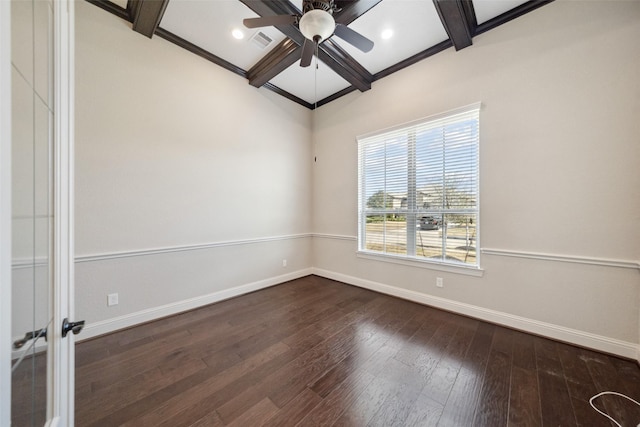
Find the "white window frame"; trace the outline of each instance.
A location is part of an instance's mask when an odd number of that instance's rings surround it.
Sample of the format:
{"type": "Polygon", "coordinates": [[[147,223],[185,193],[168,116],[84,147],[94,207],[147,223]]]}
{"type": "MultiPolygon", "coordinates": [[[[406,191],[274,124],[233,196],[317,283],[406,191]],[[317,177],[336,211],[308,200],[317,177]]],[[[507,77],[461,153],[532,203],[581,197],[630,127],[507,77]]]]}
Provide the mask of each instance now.
{"type": "Polygon", "coordinates": [[[480,218],[479,133],[480,111],[480,102],[389,128],[362,135],[357,137],[358,145],[358,257],[401,264],[479,276],[483,275],[480,266],[480,218]],[[468,120],[469,114],[476,116],[478,121],[478,137],[476,141],[475,188],[475,208],[462,211],[446,211],[450,214],[474,214],[476,219],[475,252],[476,264],[449,261],[445,259],[432,259],[420,257],[415,254],[416,224],[419,215],[430,214],[416,206],[416,173],[415,152],[416,148],[415,137],[411,138],[411,131],[415,136],[415,130],[421,127],[428,126],[453,120],[458,116],[468,120]],[[400,134],[405,135],[407,142],[407,186],[406,209],[387,208],[386,201],[383,209],[373,209],[367,207],[367,200],[370,195],[366,194],[363,163],[364,147],[374,140],[400,134]],[[407,233],[406,241],[407,249],[407,254],[396,254],[380,251],[366,249],[366,216],[373,213],[406,215],[407,233]]]}

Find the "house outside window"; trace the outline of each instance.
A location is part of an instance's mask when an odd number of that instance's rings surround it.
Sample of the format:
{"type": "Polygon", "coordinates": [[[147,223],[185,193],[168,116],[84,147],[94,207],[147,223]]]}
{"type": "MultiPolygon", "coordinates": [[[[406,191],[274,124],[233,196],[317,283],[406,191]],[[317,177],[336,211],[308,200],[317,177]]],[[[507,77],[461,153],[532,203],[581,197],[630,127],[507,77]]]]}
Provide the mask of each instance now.
{"type": "Polygon", "coordinates": [[[479,103],[374,133],[358,137],[359,162],[358,221],[358,245],[360,253],[434,263],[478,268],[479,213],[479,103]]]}

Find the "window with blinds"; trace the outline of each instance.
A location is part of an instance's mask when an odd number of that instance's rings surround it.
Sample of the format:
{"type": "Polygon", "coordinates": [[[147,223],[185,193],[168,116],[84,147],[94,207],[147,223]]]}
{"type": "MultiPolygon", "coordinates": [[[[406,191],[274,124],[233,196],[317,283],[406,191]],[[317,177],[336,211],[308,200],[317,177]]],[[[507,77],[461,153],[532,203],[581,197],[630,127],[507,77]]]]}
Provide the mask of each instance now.
{"type": "Polygon", "coordinates": [[[479,103],[358,138],[359,186],[358,198],[359,216],[358,245],[361,252],[450,264],[478,267],[477,249],[478,245],[479,196],[478,192],[479,146],[479,103]]]}

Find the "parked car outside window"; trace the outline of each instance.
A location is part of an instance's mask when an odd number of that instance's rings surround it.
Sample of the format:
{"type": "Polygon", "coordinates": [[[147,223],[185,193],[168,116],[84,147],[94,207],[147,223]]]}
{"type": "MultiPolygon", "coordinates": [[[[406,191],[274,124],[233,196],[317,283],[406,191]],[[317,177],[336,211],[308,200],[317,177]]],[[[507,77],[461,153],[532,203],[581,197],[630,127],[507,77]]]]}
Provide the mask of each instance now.
{"type": "Polygon", "coordinates": [[[420,218],[420,229],[423,230],[438,230],[440,226],[440,223],[438,219],[433,217],[434,216],[424,216],[420,218]]]}

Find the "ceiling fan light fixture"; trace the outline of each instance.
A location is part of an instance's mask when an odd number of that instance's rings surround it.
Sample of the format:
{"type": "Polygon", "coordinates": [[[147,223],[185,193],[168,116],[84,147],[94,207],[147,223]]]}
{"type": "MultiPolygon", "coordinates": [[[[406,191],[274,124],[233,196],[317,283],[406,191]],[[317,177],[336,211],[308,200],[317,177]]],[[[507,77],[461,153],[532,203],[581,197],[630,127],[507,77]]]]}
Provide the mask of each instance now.
{"type": "Polygon", "coordinates": [[[317,10],[311,10],[307,12],[300,18],[299,25],[300,30],[305,37],[310,40],[319,42],[325,40],[333,34],[335,30],[335,21],[332,15],[326,11],[315,9],[317,10]]]}

